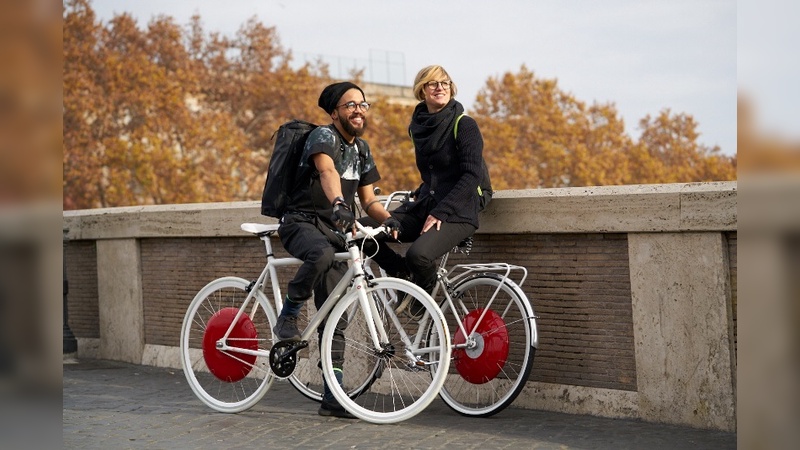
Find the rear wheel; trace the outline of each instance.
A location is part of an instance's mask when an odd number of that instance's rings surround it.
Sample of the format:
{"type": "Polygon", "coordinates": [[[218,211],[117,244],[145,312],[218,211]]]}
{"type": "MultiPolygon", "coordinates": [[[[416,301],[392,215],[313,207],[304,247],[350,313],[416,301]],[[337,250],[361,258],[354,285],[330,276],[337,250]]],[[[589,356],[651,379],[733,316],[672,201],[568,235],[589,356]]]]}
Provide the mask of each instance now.
{"type": "Polygon", "coordinates": [[[200,290],[191,303],[184,318],[180,338],[180,347],[183,370],[191,388],[201,401],[213,409],[221,412],[232,413],[240,412],[250,408],[261,399],[274,380],[269,364],[269,351],[273,345],[272,330],[276,316],[262,293],[258,292],[231,330],[225,343],[232,348],[225,350],[218,349],[218,342],[224,337],[248,294],[248,281],[235,277],[225,277],[213,281],[200,290]]]}
{"type": "Polygon", "coordinates": [[[511,404],[525,386],[533,364],[535,349],[532,344],[534,321],[533,310],[521,289],[514,283],[503,279],[495,274],[488,273],[462,280],[454,289],[455,312],[446,301],[442,308],[453,336],[452,363],[440,395],[449,407],[462,415],[488,417],[501,411],[511,404]],[[487,304],[493,296],[492,304],[487,304]]]}

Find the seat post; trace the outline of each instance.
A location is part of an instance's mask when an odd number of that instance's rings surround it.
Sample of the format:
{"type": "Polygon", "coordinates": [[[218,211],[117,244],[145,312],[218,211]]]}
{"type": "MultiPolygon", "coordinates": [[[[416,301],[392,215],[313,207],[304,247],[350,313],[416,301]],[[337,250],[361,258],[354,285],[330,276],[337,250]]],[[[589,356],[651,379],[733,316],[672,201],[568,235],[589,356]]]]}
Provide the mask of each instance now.
{"type": "Polygon", "coordinates": [[[261,236],[261,240],[264,241],[267,259],[268,261],[272,261],[275,257],[274,258],[273,250],[271,242],[271,237],[272,233],[270,232],[261,236]]]}

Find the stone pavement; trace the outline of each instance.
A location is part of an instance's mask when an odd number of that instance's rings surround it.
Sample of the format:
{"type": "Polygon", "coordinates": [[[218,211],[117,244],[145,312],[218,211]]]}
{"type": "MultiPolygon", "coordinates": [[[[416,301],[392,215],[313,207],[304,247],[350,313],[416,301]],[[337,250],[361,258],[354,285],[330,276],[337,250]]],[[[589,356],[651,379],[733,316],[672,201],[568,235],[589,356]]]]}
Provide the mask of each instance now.
{"type": "Polygon", "coordinates": [[[521,409],[511,407],[491,418],[471,418],[458,415],[438,399],[419,415],[398,424],[376,425],[361,421],[317,416],[317,404],[303,397],[286,382],[276,382],[256,406],[242,413],[226,414],[215,412],[196,399],[180,370],[101,360],[81,360],[63,367],[63,444],[67,449],[119,449],[131,448],[162,449],[242,448],[353,449],[399,448],[424,449],[648,449],[736,449],[736,434],[649,423],[633,420],[612,419],[521,409]]]}

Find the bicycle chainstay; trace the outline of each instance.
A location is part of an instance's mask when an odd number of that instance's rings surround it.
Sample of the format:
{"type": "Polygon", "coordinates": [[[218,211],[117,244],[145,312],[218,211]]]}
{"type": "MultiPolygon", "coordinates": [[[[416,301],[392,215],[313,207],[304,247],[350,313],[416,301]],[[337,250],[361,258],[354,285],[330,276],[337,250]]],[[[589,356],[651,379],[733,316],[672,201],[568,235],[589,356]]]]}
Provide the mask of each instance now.
{"type": "Polygon", "coordinates": [[[308,347],[308,341],[294,341],[289,340],[276,343],[271,349],[269,358],[271,370],[279,377],[285,378],[291,375],[296,367],[297,360],[296,353],[302,349],[308,347]]]}

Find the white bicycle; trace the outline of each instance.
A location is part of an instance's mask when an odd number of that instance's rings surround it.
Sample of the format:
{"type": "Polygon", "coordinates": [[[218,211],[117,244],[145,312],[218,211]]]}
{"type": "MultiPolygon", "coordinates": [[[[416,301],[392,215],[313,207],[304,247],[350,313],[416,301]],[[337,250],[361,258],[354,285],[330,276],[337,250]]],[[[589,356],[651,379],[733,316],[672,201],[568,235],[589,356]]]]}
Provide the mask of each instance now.
{"type": "Polygon", "coordinates": [[[189,385],[202,402],[218,412],[236,413],[252,407],[263,397],[276,378],[287,379],[299,391],[310,398],[320,401],[323,376],[334,396],[346,410],[363,420],[375,423],[393,423],[408,419],[424,409],[436,398],[450,370],[451,348],[449,328],[440,308],[426,292],[408,281],[391,277],[372,278],[363,270],[369,259],[358,244],[384,231],[382,226],[374,229],[360,226],[356,236],[347,235],[347,253],[337,253],[337,259],[349,261],[349,269],[317,313],[305,315],[298,325],[302,329],[300,341],[278,341],[272,331],[282,304],[278,268],[298,265],[303,262],[294,258],[274,258],[271,238],[279,226],[247,223],[241,228],[259,237],[265,244],[267,263],[258,278],[252,281],[237,277],[223,277],[211,282],[199,291],[190,304],[184,319],[180,339],[182,365],[189,385]],[[396,314],[391,300],[411,296],[425,307],[425,321],[419,323],[396,314]],[[343,335],[345,350],[342,386],[335,381],[332,348],[343,335]],[[317,329],[324,323],[324,331],[318,345],[317,329]],[[272,287],[272,301],[267,297],[266,288],[272,287]]]}
{"type": "MultiPolygon", "coordinates": [[[[532,305],[521,287],[527,277],[527,269],[521,266],[499,263],[458,264],[448,269],[447,265],[450,253],[446,253],[440,260],[435,288],[432,295],[447,319],[449,329],[453,331],[452,342],[452,363],[440,394],[442,398],[451,409],[465,416],[486,417],[496,414],[510,405],[523,390],[530,374],[538,342],[536,316],[532,305]]],[[[388,195],[384,205],[388,211],[394,203],[410,201],[411,191],[399,191],[388,195]]],[[[460,252],[468,255],[473,242],[471,237],[453,249],[452,253],[460,252]]],[[[394,304],[395,299],[389,299],[387,303],[394,304]]]]}

